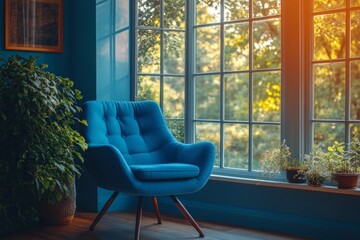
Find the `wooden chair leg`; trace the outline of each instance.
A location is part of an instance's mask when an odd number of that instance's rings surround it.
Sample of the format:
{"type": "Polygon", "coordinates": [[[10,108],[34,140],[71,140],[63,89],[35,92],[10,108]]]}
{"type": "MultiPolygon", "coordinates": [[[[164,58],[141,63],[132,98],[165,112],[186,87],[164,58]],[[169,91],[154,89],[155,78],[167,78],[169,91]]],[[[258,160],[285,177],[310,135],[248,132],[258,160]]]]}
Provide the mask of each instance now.
{"type": "Polygon", "coordinates": [[[94,230],[94,229],[96,225],[100,220],[107,210],[111,205],[116,198],[118,196],[119,192],[114,192],[112,195],[103,207],[102,209],[96,217],[92,223],[90,227],[90,230],[94,230]]]}
{"type": "Polygon", "coordinates": [[[139,196],[138,201],[137,209],[136,220],[135,233],[134,240],[139,240],[140,232],[141,223],[142,213],[142,209],[143,201],[144,197],[143,196],[139,196]]]}
{"type": "Polygon", "coordinates": [[[153,204],[156,215],[157,216],[158,224],[161,224],[162,223],[161,216],[157,200],[156,196],[153,196],[152,199],[153,204]]]}
{"type": "Polygon", "coordinates": [[[199,237],[202,238],[204,237],[204,233],[201,230],[199,226],[189,213],[184,206],[179,200],[176,196],[172,195],[170,196],[178,208],[185,217],[197,231],[199,233],[199,237]]]}

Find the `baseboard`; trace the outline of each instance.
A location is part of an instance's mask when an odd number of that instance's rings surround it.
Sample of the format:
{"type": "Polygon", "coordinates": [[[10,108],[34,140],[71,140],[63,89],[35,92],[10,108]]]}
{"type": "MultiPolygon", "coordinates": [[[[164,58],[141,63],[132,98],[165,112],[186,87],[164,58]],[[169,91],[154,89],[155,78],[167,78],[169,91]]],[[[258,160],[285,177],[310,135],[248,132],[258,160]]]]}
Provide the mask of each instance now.
{"type": "MultiPolygon", "coordinates": [[[[195,219],[223,224],[228,224],[241,226],[251,228],[288,234],[301,237],[321,239],[357,239],[360,235],[360,226],[356,224],[345,223],[341,222],[322,219],[290,215],[282,213],[253,209],[249,209],[205,202],[201,202],[179,198],[195,219]]],[[[174,204],[169,198],[161,197],[158,200],[161,211],[164,214],[180,216],[178,211],[174,204]]]]}

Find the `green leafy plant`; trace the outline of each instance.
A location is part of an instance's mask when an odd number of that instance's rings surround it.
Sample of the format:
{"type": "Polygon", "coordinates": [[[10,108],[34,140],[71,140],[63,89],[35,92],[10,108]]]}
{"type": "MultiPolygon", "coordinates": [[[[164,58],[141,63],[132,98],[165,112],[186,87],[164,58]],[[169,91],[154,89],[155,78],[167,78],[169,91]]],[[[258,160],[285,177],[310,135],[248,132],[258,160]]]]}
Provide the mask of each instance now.
{"type": "Polygon", "coordinates": [[[335,141],[333,145],[328,147],[327,150],[326,155],[328,163],[328,168],[331,173],[358,173],[360,170],[360,142],[358,138],[354,137],[351,142],[347,145],[343,142],[335,141]]]}
{"type": "Polygon", "coordinates": [[[321,186],[325,180],[329,179],[330,175],[330,170],[329,172],[328,165],[327,154],[320,148],[315,148],[311,153],[307,154],[304,156],[304,160],[305,160],[300,171],[299,172],[305,175],[306,178],[308,182],[308,185],[315,186],[321,186]]]}
{"type": "Polygon", "coordinates": [[[272,147],[271,150],[267,150],[262,154],[261,161],[262,166],[263,170],[262,174],[266,176],[271,176],[277,174],[279,174],[281,171],[293,169],[297,169],[299,168],[301,163],[295,159],[294,160],[291,156],[291,152],[290,148],[286,145],[286,140],[282,140],[284,141],[281,143],[280,147],[272,147]]]}
{"type": "Polygon", "coordinates": [[[360,141],[358,137],[353,137],[351,142],[349,144],[349,160],[351,161],[352,165],[351,169],[355,172],[358,173],[360,173],[360,141]]]}
{"type": "Polygon", "coordinates": [[[338,188],[343,188],[347,189],[356,188],[358,184],[358,180],[360,169],[359,153],[360,145],[359,139],[355,136],[350,143],[346,144],[343,142],[339,142],[335,141],[333,145],[327,148],[327,154],[328,168],[331,174],[331,179],[337,181],[338,188]]]}
{"type": "Polygon", "coordinates": [[[87,145],[84,138],[74,129],[74,125],[78,123],[86,124],[86,122],[76,119],[76,114],[82,110],[75,103],[82,98],[79,90],[73,90],[73,82],[69,79],[58,76],[46,71],[47,65],[36,65],[37,58],[26,58],[18,56],[11,56],[7,59],[0,58],[0,149],[1,154],[0,169],[0,233],[6,232],[22,227],[37,216],[37,203],[44,198],[51,203],[61,200],[64,195],[68,194],[68,184],[74,182],[75,176],[80,174],[79,168],[74,161],[75,157],[82,160],[81,151],[86,149],[87,145]]]}

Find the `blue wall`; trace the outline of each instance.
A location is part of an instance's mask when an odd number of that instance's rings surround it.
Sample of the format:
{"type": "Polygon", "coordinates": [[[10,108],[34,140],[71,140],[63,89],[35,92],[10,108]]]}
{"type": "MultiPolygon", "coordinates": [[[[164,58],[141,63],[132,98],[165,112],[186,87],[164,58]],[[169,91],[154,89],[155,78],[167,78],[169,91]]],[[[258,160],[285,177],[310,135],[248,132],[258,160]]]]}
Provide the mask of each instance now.
{"type": "Polygon", "coordinates": [[[95,1],[83,0],[67,0],[70,5],[70,9],[69,13],[66,17],[71,23],[69,27],[70,43],[69,49],[70,53],[69,65],[71,78],[75,83],[77,88],[83,93],[84,101],[96,99],[96,56],[95,52],[96,48],[96,30],[95,26],[96,22],[95,17],[96,10],[95,5],[95,1]]]}
{"type": "MultiPolygon", "coordinates": [[[[70,75],[76,86],[82,93],[84,97],[84,101],[91,100],[130,100],[130,68],[129,57],[130,53],[129,42],[129,0],[70,0],[70,14],[68,17],[71,23],[69,27],[70,43],[70,75]],[[116,3],[120,5],[116,8],[116,3]]],[[[77,183],[77,200],[78,210],[93,212],[97,212],[105,203],[112,193],[96,186],[84,170],[80,179],[77,183]]],[[[132,199],[127,196],[120,195],[113,204],[111,210],[115,210],[128,209],[132,199]]]]}
{"type": "MultiPolygon", "coordinates": [[[[242,183],[223,182],[212,180],[199,192],[194,194],[181,196],[179,198],[192,214],[195,219],[227,224],[244,226],[246,227],[279,232],[304,237],[320,239],[359,239],[360,233],[360,196],[295,189],[282,188],[242,183]]],[[[168,214],[180,216],[176,208],[169,198],[159,198],[158,200],[161,212],[168,214]]],[[[151,212],[152,208],[150,204],[147,207],[151,212]]]]}
{"type": "MultiPolygon", "coordinates": [[[[48,66],[48,70],[58,75],[65,77],[69,77],[69,19],[66,17],[64,19],[64,53],[51,53],[37,52],[21,51],[5,50],[5,34],[4,36],[5,28],[5,22],[4,24],[5,19],[4,4],[5,0],[0,0],[0,56],[5,58],[10,55],[16,55],[16,54],[27,57],[30,56],[35,56],[33,57],[39,56],[40,58],[37,63],[46,63],[48,66]]],[[[66,16],[69,14],[69,5],[67,0],[65,0],[64,7],[64,16],[66,16]]]]}
{"type": "MultiPolygon", "coordinates": [[[[62,76],[71,78],[75,83],[75,87],[81,91],[84,98],[83,101],[98,99],[101,100],[130,100],[129,35],[129,17],[128,0],[117,0],[116,2],[121,4],[116,13],[117,18],[113,9],[115,5],[115,0],[64,0],[64,53],[52,53],[21,51],[8,51],[4,49],[4,14],[4,0],[0,0],[0,56],[5,57],[17,54],[25,57],[32,56],[40,56],[38,63],[45,63],[49,66],[48,70],[62,76]],[[109,43],[108,49],[104,49],[103,44],[105,37],[109,43]],[[111,18],[105,16],[110,13],[111,18]],[[117,20],[118,24],[114,24],[117,20]]],[[[78,204],[78,209],[89,211],[97,211],[106,201],[111,194],[111,192],[96,187],[85,171],[77,184],[78,204]]],[[[113,205],[112,209],[123,209],[128,207],[127,202],[132,202],[125,196],[120,196],[113,205]]]]}

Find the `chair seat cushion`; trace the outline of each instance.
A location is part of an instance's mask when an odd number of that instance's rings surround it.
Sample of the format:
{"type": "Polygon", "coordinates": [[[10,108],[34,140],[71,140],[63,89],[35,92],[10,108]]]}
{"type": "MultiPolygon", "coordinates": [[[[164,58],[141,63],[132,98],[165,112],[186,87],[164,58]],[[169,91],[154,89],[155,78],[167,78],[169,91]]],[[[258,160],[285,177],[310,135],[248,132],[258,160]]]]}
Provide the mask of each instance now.
{"type": "Polygon", "coordinates": [[[135,176],[139,179],[144,180],[155,180],[172,179],[176,179],[193,178],[198,176],[200,171],[198,167],[194,165],[189,164],[173,163],[168,164],[162,164],[140,165],[131,165],[130,168],[135,176]]]}

